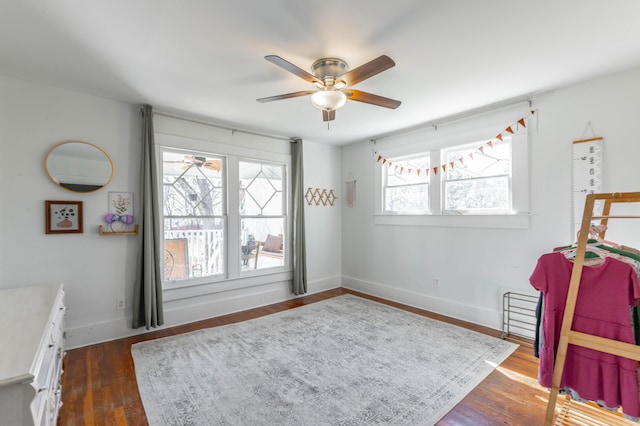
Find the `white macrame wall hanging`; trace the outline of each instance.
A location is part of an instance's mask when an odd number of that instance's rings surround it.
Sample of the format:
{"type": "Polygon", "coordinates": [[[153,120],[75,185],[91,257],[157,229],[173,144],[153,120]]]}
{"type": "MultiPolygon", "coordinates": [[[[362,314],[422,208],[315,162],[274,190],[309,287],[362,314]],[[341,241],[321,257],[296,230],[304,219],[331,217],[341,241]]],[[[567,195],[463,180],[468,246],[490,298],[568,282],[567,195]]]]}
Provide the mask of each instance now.
{"type": "Polygon", "coordinates": [[[356,181],[350,173],[349,178],[350,180],[346,182],[346,202],[349,207],[354,207],[356,203],[356,181]]]}

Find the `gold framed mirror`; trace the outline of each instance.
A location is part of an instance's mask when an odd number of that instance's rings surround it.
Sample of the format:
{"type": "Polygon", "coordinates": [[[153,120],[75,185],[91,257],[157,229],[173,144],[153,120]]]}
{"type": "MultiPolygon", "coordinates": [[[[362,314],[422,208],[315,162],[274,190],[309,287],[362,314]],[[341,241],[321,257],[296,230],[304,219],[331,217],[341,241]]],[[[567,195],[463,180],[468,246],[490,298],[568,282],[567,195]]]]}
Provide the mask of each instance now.
{"type": "Polygon", "coordinates": [[[85,193],[97,191],[108,185],[114,175],[114,166],[110,156],[101,148],[89,142],[71,140],[59,143],[49,151],[45,159],[45,169],[49,177],[55,184],[64,189],[75,192],[85,193]]]}

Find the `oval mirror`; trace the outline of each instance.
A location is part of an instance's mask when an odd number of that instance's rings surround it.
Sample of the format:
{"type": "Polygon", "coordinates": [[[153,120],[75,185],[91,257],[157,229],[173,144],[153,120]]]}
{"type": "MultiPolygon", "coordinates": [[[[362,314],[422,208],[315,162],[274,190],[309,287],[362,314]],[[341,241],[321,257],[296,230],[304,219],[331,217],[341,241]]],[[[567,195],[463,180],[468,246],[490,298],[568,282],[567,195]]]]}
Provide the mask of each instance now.
{"type": "Polygon", "coordinates": [[[54,146],[49,152],[45,160],[45,168],[52,181],[61,187],[72,191],[85,193],[96,191],[106,186],[112,178],[114,169],[112,161],[106,152],[99,147],[88,142],[76,141],[67,141],[54,146]]]}

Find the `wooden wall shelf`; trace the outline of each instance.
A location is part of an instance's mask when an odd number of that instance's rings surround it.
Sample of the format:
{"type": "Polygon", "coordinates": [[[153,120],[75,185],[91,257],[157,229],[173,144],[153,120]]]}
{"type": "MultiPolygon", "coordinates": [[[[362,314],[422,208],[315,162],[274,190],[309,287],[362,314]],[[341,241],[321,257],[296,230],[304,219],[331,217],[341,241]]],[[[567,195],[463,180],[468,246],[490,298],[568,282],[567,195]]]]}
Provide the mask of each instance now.
{"type": "Polygon", "coordinates": [[[99,234],[104,236],[109,235],[137,235],[138,233],[138,225],[135,225],[134,230],[132,231],[117,232],[105,231],[104,230],[102,225],[99,225],[99,234]]]}

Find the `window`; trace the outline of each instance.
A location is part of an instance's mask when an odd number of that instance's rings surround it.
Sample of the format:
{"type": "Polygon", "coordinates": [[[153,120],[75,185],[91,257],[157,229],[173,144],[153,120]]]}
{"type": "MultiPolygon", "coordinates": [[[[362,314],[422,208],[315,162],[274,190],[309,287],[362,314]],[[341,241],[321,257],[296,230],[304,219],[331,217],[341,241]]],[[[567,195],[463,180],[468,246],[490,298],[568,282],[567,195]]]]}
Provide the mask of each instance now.
{"type": "Polygon", "coordinates": [[[476,143],[463,147],[456,147],[442,151],[443,164],[451,165],[442,176],[443,213],[505,213],[511,211],[511,138],[503,138],[503,141],[494,142],[492,147],[485,146],[482,151],[477,150],[481,143],[476,143]]]}
{"type": "Polygon", "coordinates": [[[491,146],[483,142],[459,144],[460,138],[446,139],[440,148],[431,142],[432,148],[427,152],[418,153],[415,149],[421,144],[413,135],[412,144],[404,147],[396,142],[380,149],[386,160],[385,164],[376,163],[375,174],[380,190],[375,192],[375,212],[374,223],[388,225],[443,226],[506,228],[523,229],[529,227],[528,210],[528,139],[526,131],[492,141],[491,146]]]}
{"type": "Polygon", "coordinates": [[[239,186],[242,259],[241,268],[246,269],[260,269],[284,265],[284,242],[283,237],[286,224],[286,209],[284,191],[284,182],[285,170],[283,165],[251,161],[239,161],[239,186]]]}
{"type": "Polygon", "coordinates": [[[288,224],[287,205],[286,164],[245,158],[233,155],[185,150],[163,147],[160,151],[162,162],[162,232],[164,240],[163,282],[166,288],[216,281],[273,270],[283,270],[286,265],[285,249],[288,224]]]}
{"type": "Polygon", "coordinates": [[[425,170],[429,170],[430,166],[429,155],[422,155],[403,159],[395,159],[390,166],[384,166],[384,211],[387,214],[402,213],[427,213],[429,210],[429,177],[425,170]]]}
{"type": "Polygon", "coordinates": [[[222,157],[199,153],[192,153],[164,150],[162,154],[163,168],[163,220],[165,248],[164,253],[164,281],[177,281],[197,277],[220,276],[225,274],[224,254],[226,221],[226,207],[224,203],[226,192],[224,185],[224,161],[222,157]]]}

